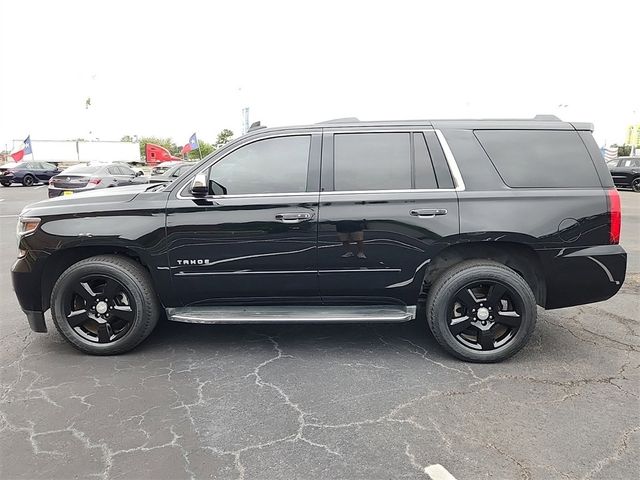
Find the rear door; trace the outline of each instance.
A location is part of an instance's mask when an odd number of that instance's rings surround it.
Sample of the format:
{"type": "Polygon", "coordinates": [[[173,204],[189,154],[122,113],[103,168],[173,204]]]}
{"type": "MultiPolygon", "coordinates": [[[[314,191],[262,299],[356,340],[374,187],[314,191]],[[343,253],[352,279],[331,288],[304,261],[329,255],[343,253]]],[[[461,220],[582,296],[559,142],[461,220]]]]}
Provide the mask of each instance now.
{"type": "Polygon", "coordinates": [[[319,131],[304,131],[278,135],[266,133],[259,137],[253,136],[226,149],[205,164],[203,171],[209,171],[210,195],[205,199],[191,197],[188,187],[196,172],[177,182],[167,206],[168,261],[174,290],[180,305],[207,306],[225,304],[280,304],[319,302],[317,278],[317,219],[321,136],[319,131]]]}
{"type": "Polygon", "coordinates": [[[362,130],[326,129],[323,140],[322,189],[320,198],[318,260],[320,293],[325,303],[402,303],[409,306],[416,305],[426,266],[436,252],[449,245],[449,238],[459,233],[457,194],[445,155],[435,131],[429,128],[406,128],[397,130],[362,130]]]}

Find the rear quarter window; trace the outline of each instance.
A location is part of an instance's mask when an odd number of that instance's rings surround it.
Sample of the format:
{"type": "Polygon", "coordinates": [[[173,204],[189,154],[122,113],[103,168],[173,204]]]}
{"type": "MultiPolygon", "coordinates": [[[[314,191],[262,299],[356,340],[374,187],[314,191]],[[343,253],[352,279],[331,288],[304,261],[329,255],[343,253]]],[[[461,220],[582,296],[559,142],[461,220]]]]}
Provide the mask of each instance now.
{"type": "Polygon", "coordinates": [[[506,185],[510,187],[574,188],[579,187],[602,187],[592,160],[583,142],[576,131],[526,130],[476,130],[474,133],[506,185]]]}

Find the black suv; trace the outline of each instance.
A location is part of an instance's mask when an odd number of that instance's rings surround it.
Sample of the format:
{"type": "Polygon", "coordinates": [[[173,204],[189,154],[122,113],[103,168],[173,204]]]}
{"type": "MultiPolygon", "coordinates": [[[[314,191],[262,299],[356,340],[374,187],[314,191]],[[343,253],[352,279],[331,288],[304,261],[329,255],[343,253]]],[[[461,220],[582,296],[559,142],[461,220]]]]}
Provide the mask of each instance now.
{"type": "Polygon", "coordinates": [[[640,192],[640,157],[620,157],[616,160],[617,162],[609,167],[615,186],[621,188],[630,188],[636,192],[640,192]]]}
{"type": "Polygon", "coordinates": [[[90,354],[115,354],[132,349],[150,334],[163,311],[170,321],[203,323],[376,322],[426,321],[438,342],[452,354],[467,361],[492,362],[511,356],[525,345],[536,324],[536,305],[550,309],[606,300],[619,290],[625,278],[626,254],[618,244],[621,222],[620,199],[591,132],[591,124],[567,123],[545,116],[530,120],[489,120],[360,122],[355,119],[276,129],[257,128],[214,153],[169,185],[125,187],[36,203],[25,208],[18,221],[19,257],[12,269],[14,290],[34,332],[46,332],[44,313],[50,307],[57,330],[75,347],[90,354]]]}

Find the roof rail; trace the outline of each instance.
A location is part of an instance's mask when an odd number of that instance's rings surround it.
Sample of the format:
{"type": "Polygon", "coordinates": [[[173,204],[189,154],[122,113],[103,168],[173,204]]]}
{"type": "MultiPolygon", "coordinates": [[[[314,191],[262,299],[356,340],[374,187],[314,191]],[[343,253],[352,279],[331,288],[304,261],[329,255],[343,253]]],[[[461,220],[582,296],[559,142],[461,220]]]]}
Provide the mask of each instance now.
{"type": "Polygon", "coordinates": [[[257,121],[252,123],[247,132],[247,133],[261,129],[267,128],[266,126],[262,126],[260,121],[257,121]]]}
{"type": "Polygon", "coordinates": [[[319,125],[326,124],[347,123],[352,123],[359,122],[359,119],[355,117],[346,117],[342,118],[332,119],[324,121],[318,123],[319,125]]]}
{"type": "Polygon", "coordinates": [[[534,120],[541,121],[561,121],[561,119],[555,115],[549,114],[539,114],[535,115],[534,120]]]}

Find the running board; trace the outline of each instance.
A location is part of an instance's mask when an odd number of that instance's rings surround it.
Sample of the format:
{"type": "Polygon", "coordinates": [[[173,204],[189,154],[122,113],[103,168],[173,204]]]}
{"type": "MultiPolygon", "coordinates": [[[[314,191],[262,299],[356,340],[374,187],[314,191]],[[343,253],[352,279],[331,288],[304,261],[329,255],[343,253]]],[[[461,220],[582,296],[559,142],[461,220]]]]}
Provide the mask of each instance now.
{"type": "Polygon", "coordinates": [[[416,315],[416,306],[294,306],[289,307],[273,306],[222,306],[220,307],[194,307],[166,308],[167,316],[171,321],[190,323],[215,324],[252,324],[275,323],[367,323],[371,322],[390,323],[405,322],[414,319],[416,315]]]}

